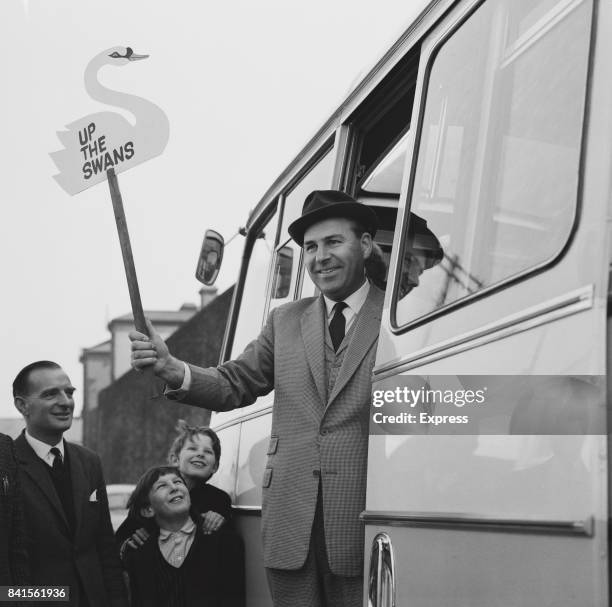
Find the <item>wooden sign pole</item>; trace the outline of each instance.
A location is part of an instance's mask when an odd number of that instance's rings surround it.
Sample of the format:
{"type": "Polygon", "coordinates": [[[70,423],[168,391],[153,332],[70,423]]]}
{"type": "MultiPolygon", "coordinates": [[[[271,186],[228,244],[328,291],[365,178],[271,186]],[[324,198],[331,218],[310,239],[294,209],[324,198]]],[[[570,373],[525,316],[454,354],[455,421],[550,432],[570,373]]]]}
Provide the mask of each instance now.
{"type": "Polygon", "coordinates": [[[135,328],[142,333],[149,335],[145,320],[137,279],[128,231],[122,200],[114,168],[111,168],[106,171],[109,185],[112,202],[118,233],[124,264],[134,321],[135,328]]]}

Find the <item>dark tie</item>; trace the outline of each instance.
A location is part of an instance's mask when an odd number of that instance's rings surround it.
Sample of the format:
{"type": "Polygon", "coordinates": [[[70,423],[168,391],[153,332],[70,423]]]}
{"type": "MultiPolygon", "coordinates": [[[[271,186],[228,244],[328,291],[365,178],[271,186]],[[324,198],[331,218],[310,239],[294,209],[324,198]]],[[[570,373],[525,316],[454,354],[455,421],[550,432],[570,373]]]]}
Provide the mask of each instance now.
{"type": "Polygon", "coordinates": [[[54,461],[53,459],[52,469],[55,474],[59,475],[63,475],[64,466],[61,453],[57,447],[50,448],[50,453],[54,455],[54,461]]]}
{"type": "Polygon", "coordinates": [[[348,307],[345,302],[337,302],[333,307],[333,316],[329,326],[329,330],[334,350],[337,351],[345,335],[345,328],[346,320],[343,312],[344,308],[348,307]]]}
{"type": "Polygon", "coordinates": [[[59,449],[54,447],[49,450],[54,456],[53,463],[51,469],[51,477],[64,511],[66,515],[70,530],[74,533],[75,525],[75,512],[73,498],[72,486],[68,462],[63,458],[59,449]]]}

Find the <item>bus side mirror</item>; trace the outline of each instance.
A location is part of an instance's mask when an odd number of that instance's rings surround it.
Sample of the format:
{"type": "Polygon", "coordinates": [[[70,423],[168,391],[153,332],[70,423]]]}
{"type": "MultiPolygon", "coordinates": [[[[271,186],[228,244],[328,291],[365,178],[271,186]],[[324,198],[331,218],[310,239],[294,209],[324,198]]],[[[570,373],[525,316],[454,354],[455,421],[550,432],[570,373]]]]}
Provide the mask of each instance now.
{"type": "Polygon", "coordinates": [[[224,240],[223,236],[214,230],[208,230],[206,231],[197,266],[195,275],[198,281],[208,286],[214,284],[219,272],[222,262],[224,247],[224,240]]]}

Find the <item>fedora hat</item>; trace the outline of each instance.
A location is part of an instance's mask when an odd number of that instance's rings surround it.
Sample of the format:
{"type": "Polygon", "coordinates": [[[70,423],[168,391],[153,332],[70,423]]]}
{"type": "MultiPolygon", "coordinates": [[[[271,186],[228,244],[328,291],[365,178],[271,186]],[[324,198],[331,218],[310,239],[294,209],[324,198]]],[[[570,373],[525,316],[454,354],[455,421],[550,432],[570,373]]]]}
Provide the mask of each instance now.
{"type": "Polygon", "coordinates": [[[288,232],[298,245],[303,246],[304,234],[307,229],[314,224],[323,220],[333,218],[343,218],[356,220],[373,238],[378,226],[378,219],[375,213],[367,206],[358,202],[349,195],[337,190],[317,190],[308,195],[304,203],[301,216],[289,225],[288,232]]]}

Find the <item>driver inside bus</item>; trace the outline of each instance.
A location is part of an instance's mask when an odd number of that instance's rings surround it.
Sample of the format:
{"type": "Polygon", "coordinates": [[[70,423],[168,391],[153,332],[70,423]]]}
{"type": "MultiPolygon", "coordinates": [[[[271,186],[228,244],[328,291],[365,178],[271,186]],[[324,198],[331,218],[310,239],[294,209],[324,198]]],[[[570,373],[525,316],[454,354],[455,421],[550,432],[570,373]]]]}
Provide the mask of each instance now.
{"type": "MultiPolygon", "coordinates": [[[[416,214],[411,213],[408,235],[401,271],[398,293],[398,299],[402,299],[415,288],[419,285],[420,276],[427,270],[432,268],[440,263],[444,256],[444,252],[437,237],[427,226],[427,222],[416,214]]],[[[383,290],[386,290],[387,276],[387,264],[384,253],[378,244],[373,243],[372,255],[366,260],[366,274],[371,283],[383,290]]]]}
{"type": "Polygon", "coordinates": [[[411,213],[408,235],[401,272],[401,276],[398,295],[398,299],[402,299],[413,289],[419,285],[419,280],[424,271],[428,270],[440,263],[445,255],[437,237],[427,226],[427,222],[418,215],[411,213]]]}

